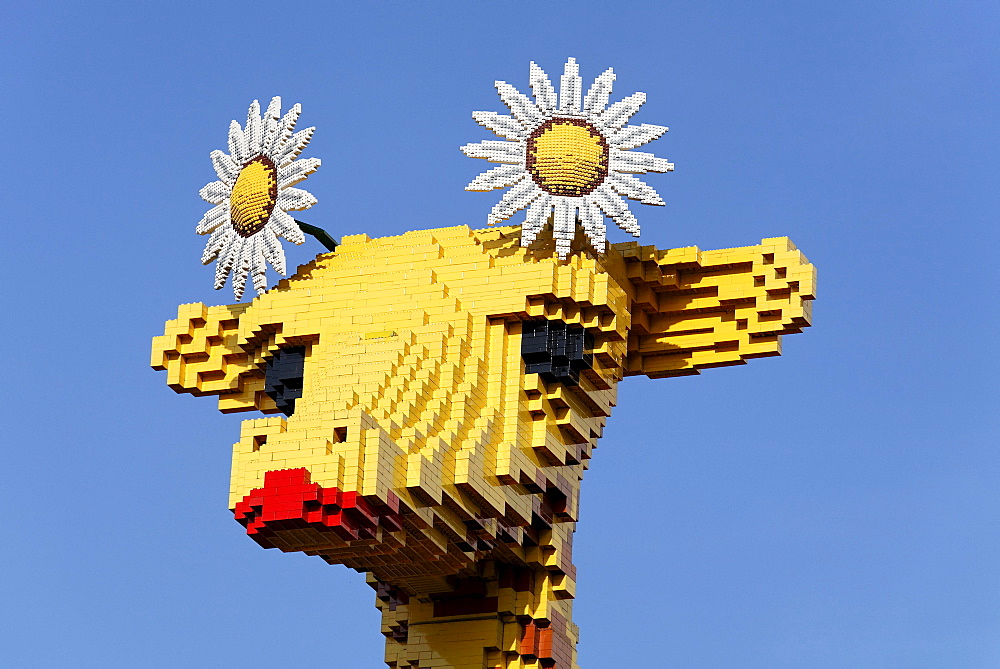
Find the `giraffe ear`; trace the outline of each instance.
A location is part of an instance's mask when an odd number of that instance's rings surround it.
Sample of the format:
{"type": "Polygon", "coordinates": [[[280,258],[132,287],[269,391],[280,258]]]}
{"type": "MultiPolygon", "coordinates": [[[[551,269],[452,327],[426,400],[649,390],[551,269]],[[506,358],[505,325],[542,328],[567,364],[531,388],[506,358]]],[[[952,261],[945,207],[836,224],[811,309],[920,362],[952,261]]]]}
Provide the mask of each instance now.
{"type": "Polygon", "coordinates": [[[811,323],[811,304],[815,289],[815,269],[786,237],[763,239],[760,245],[703,252],[696,247],[662,250],[630,244],[619,247],[625,259],[627,274],[634,290],[631,327],[626,360],[626,375],[644,374],[652,378],[697,374],[703,368],[745,364],[748,359],[780,355],[780,336],[799,332],[811,323]]]}
{"type": "Polygon", "coordinates": [[[250,368],[249,356],[236,344],[240,317],[249,305],[241,304],[207,307],[204,303],[180,304],[177,319],[166,322],[164,335],[153,338],[151,365],[155,370],[168,371],[167,384],[177,392],[186,392],[198,396],[237,393],[241,390],[241,374],[250,368]]]}

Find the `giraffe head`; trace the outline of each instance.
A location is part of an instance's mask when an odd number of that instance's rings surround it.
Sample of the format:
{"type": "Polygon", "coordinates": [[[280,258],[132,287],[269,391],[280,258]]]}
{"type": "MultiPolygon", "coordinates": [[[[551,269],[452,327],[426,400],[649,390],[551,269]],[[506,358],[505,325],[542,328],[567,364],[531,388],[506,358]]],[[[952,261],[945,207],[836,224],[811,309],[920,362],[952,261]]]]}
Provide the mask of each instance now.
{"type": "Polygon", "coordinates": [[[666,250],[629,243],[612,245],[602,257],[579,253],[560,261],[551,242],[529,249],[519,247],[516,227],[474,231],[462,225],[370,240],[365,234],[346,237],[335,253],[324,253],[251,303],[210,307],[187,303],[154,342],[152,366],[168,372],[168,383],[175,391],[217,395],[222,412],[255,411],[269,415],[244,421],[234,454],[229,505],[250,535],[263,546],[318,555],[417,592],[439,588],[443,578],[461,574],[483,559],[542,564],[552,575],[553,596],[573,596],[573,571],[568,546],[577,513],[579,482],[615,403],[616,385],[626,376],[668,377],[780,354],[780,336],[808,326],[815,271],[786,238],[764,239],[761,245],[705,252],[694,247],[666,250]]]}

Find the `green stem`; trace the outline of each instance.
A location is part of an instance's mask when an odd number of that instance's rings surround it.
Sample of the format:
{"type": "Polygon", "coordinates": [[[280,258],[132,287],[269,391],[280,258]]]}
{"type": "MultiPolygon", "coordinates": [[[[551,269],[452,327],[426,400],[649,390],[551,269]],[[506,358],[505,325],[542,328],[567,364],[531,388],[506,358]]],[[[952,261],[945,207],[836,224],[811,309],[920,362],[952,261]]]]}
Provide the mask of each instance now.
{"type": "Polygon", "coordinates": [[[295,221],[303,232],[313,236],[326,248],[330,251],[335,251],[340,242],[332,237],[323,229],[303,222],[296,219],[295,221]]]}

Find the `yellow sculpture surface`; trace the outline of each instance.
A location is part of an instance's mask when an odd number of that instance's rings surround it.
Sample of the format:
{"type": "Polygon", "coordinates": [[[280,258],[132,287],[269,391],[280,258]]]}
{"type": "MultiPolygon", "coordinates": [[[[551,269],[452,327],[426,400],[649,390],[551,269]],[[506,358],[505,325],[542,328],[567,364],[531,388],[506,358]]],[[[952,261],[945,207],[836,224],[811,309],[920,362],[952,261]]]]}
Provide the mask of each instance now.
{"type": "Polygon", "coordinates": [[[712,251],[615,244],[601,257],[578,252],[561,261],[550,238],[523,249],[517,227],[472,230],[460,225],[377,239],[355,234],[248,304],[224,305],[184,304],[153,346],[152,362],[175,391],[217,396],[222,412],[259,411],[272,415],[245,421],[234,449],[230,505],[263,545],[311,554],[367,573],[379,596],[388,666],[456,669],[576,667],[577,630],[571,619],[575,578],[570,549],[577,516],[579,484],[615,401],[617,383],[627,376],[669,377],[780,354],[780,337],[809,325],[815,270],[787,238],[764,239],[759,245],[712,251]],[[585,331],[592,346],[577,383],[565,383],[527,372],[521,342],[525,324],[544,320],[585,331]],[[304,350],[301,396],[287,417],[265,390],[266,370],[280,350],[304,350]],[[301,488],[305,495],[301,521],[267,521],[269,493],[288,495],[301,488]],[[282,472],[304,472],[302,480],[284,482],[282,472]]]}

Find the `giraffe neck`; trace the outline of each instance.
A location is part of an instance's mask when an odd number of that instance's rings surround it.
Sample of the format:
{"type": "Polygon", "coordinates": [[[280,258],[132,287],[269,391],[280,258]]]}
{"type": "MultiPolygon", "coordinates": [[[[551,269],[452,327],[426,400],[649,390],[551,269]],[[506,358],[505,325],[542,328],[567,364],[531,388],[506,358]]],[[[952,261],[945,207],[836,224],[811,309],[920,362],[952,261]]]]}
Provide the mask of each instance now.
{"type": "Polygon", "coordinates": [[[376,607],[381,611],[381,631],[386,637],[385,663],[398,669],[576,669],[576,646],[578,630],[571,620],[572,598],[553,599],[553,578],[561,578],[543,567],[517,566],[491,561],[479,563],[476,577],[450,579],[450,590],[419,595],[408,594],[397,587],[369,576],[369,583],[376,591],[376,607]]]}

